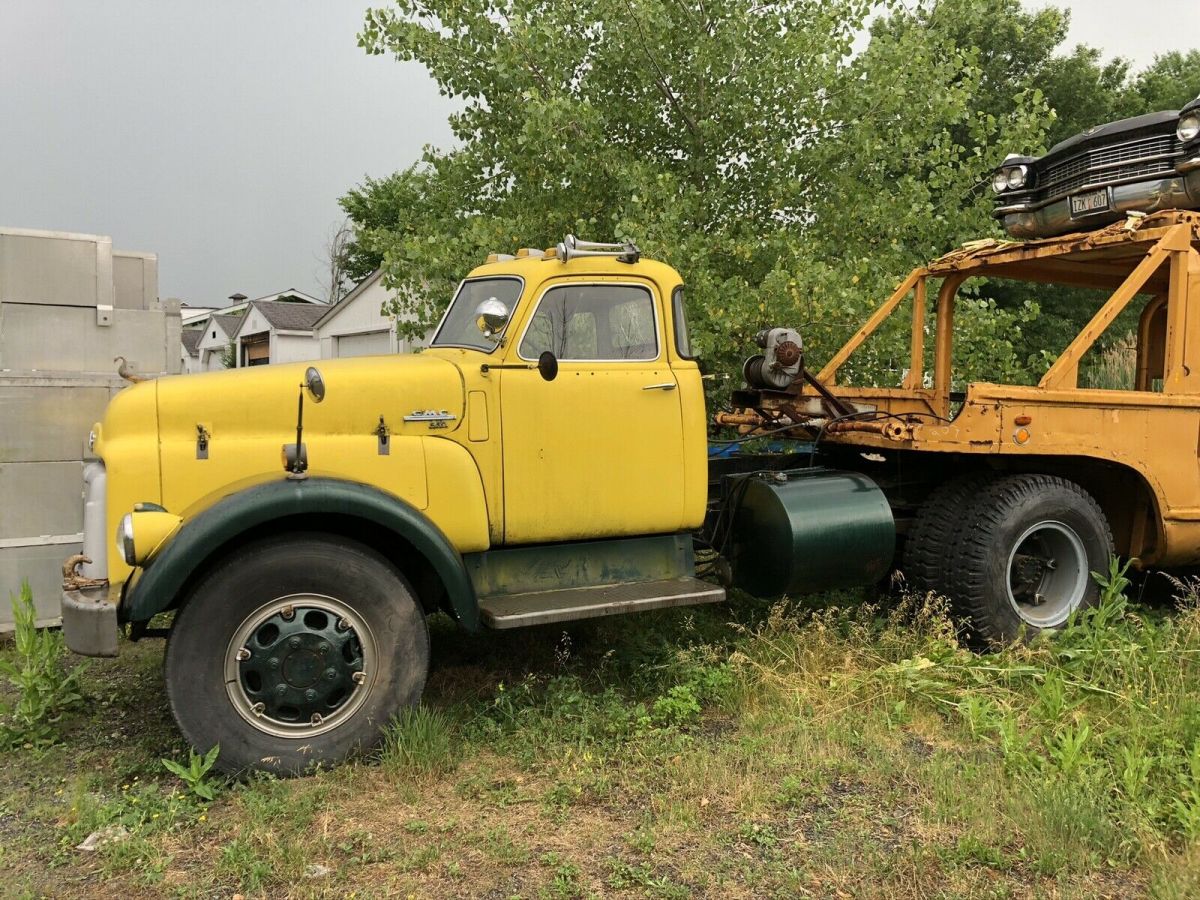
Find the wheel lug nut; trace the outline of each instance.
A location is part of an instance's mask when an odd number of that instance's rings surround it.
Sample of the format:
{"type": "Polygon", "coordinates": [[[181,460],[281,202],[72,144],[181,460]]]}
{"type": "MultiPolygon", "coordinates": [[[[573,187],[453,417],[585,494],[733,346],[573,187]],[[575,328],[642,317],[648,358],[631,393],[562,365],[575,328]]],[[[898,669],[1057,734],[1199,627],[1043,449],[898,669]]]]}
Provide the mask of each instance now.
{"type": "Polygon", "coordinates": [[[338,675],[337,670],[333,668],[329,668],[324,672],[326,680],[332,681],[336,680],[338,675]]]}
{"type": "Polygon", "coordinates": [[[299,637],[293,637],[289,639],[289,647],[293,649],[298,649],[301,645],[301,641],[299,637]]]}
{"type": "Polygon", "coordinates": [[[280,664],[278,658],[273,657],[268,659],[268,663],[269,667],[273,669],[277,669],[280,664]]]}
{"type": "Polygon", "coordinates": [[[358,671],[353,673],[352,680],[357,684],[361,684],[365,683],[366,679],[366,675],[365,671],[358,671]]]}
{"type": "Polygon", "coordinates": [[[286,620],[290,620],[294,618],[295,614],[295,608],[291,605],[286,605],[280,612],[281,616],[286,620]]]}
{"type": "Polygon", "coordinates": [[[330,648],[329,644],[323,642],[318,645],[318,652],[323,654],[328,653],[330,648]]]}
{"type": "Polygon", "coordinates": [[[244,661],[250,658],[251,652],[246,648],[244,647],[237,650],[236,655],[236,659],[239,661],[244,661]]]}
{"type": "Polygon", "coordinates": [[[317,692],[312,689],[308,689],[305,693],[305,699],[311,702],[317,698],[317,692]]]}
{"type": "Polygon", "coordinates": [[[277,695],[282,696],[286,695],[289,687],[285,684],[278,684],[275,689],[277,695]]]}
{"type": "Polygon", "coordinates": [[[251,710],[255,716],[261,717],[265,711],[265,703],[261,702],[256,702],[251,708],[251,710]]]}

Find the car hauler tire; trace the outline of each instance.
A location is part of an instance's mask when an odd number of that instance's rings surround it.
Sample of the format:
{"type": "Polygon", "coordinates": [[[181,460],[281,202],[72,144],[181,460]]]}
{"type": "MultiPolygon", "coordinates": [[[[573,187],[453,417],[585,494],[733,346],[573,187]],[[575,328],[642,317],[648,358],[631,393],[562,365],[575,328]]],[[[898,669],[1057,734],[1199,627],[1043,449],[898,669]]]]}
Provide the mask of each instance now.
{"type": "Polygon", "coordinates": [[[306,533],[282,535],[250,544],[217,564],[195,587],[174,621],[166,656],[166,682],[170,706],[184,736],[200,752],[220,744],[217,767],[230,775],[254,769],[294,775],[318,764],[331,765],[376,747],[383,728],[402,707],[418,703],[428,673],[429,643],[426,619],[407,581],[389,562],[361,544],[333,535],[306,533]]]}
{"type": "Polygon", "coordinates": [[[1074,610],[1094,604],[1100,589],[1090,573],[1106,570],[1114,546],[1110,526],[1096,501],[1080,486],[1061,477],[1037,474],[1004,476],[988,485],[969,502],[960,521],[959,544],[945,548],[951,555],[946,591],[957,613],[969,621],[970,636],[987,643],[1005,643],[1063,625],[1074,610]]]}
{"type": "Polygon", "coordinates": [[[902,570],[910,589],[921,593],[930,592],[941,594],[946,592],[951,556],[950,550],[961,531],[960,522],[970,501],[987,483],[987,476],[980,474],[969,474],[953,479],[935,488],[924,500],[912,522],[904,543],[902,570]]]}

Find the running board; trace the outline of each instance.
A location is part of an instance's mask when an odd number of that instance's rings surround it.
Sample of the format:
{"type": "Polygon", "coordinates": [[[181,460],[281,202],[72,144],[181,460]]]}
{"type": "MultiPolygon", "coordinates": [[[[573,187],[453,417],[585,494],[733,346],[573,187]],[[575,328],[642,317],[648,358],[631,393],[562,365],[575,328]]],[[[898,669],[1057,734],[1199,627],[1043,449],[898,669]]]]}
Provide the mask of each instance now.
{"type": "Polygon", "coordinates": [[[505,629],[607,616],[662,608],[722,602],[727,594],[722,587],[692,577],[683,577],[666,580],[583,587],[493,596],[479,600],[485,624],[494,629],[505,629]]]}

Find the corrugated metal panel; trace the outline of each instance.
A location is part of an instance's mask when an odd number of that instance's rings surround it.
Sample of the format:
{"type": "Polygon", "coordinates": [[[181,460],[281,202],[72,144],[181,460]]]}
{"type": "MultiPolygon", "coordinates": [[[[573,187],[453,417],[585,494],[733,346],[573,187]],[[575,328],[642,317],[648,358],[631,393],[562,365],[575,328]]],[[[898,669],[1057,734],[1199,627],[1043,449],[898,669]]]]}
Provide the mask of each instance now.
{"type": "MultiPolygon", "coordinates": [[[[5,425],[0,431],[0,463],[80,461],[83,457],[84,444],[93,423],[100,419],[109,401],[121,384],[80,380],[71,385],[69,379],[43,379],[0,376],[0,421],[5,425]]],[[[5,507],[10,502],[34,502],[36,498],[22,491],[16,498],[3,497],[5,507]]]]}
{"type": "Polygon", "coordinates": [[[157,256],[153,254],[122,251],[113,251],[114,306],[118,308],[146,310],[153,309],[158,300],[157,256]]]}
{"type": "MultiPolygon", "coordinates": [[[[0,368],[18,372],[39,371],[101,373],[115,373],[114,356],[124,356],[135,372],[155,374],[167,371],[167,331],[164,313],[158,310],[112,309],[113,324],[103,327],[97,326],[97,309],[3,303],[0,307],[0,368]]],[[[179,347],[177,338],[170,355],[177,365],[179,347]]]]}
{"type": "Polygon", "coordinates": [[[5,228],[0,230],[0,301],[90,307],[113,304],[112,242],[109,237],[58,232],[40,232],[5,228]]]}
{"type": "Polygon", "coordinates": [[[5,503],[0,513],[0,540],[22,539],[27,537],[61,533],[64,527],[71,532],[79,532],[83,518],[82,481],[83,464],[77,460],[72,461],[0,463],[0,498],[32,498],[35,502],[5,503]]]}
{"type": "Polygon", "coordinates": [[[50,623],[60,619],[61,587],[62,582],[61,563],[69,556],[78,552],[81,545],[76,535],[70,543],[48,543],[40,546],[10,547],[0,546],[0,611],[0,633],[12,629],[10,595],[17,595],[23,580],[29,580],[39,620],[50,623]]]}

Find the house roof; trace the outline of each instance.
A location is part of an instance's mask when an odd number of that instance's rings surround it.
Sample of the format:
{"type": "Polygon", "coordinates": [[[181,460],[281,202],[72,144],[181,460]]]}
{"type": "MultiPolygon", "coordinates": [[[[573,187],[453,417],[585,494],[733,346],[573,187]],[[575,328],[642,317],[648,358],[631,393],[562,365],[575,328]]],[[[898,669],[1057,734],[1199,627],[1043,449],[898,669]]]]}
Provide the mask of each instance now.
{"type": "Polygon", "coordinates": [[[321,327],[336,316],[370,287],[381,279],[382,269],[376,269],[361,281],[337,303],[325,311],[314,327],[321,327]]]}
{"type": "Polygon", "coordinates": [[[291,302],[299,301],[304,303],[318,305],[327,309],[328,305],[322,300],[311,295],[293,288],[289,288],[282,291],[255,298],[249,302],[267,302],[284,300],[284,298],[291,298],[291,302]]]}
{"type": "Polygon", "coordinates": [[[242,316],[213,314],[210,320],[220,327],[227,337],[231,338],[237,332],[242,320],[242,316]]]}
{"type": "Polygon", "coordinates": [[[181,338],[183,347],[189,356],[194,357],[198,357],[198,346],[204,335],[204,328],[188,328],[181,331],[181,338]]]}
{"type": "Polygon", "coordinates": [[[255,301],[251,304],[268,322],[273,329],[285,331],[312,331],[316,323],[329,310],[323,305],[319,305],[281,301],[255,301]]]}

